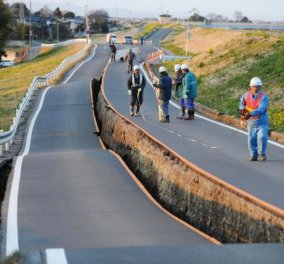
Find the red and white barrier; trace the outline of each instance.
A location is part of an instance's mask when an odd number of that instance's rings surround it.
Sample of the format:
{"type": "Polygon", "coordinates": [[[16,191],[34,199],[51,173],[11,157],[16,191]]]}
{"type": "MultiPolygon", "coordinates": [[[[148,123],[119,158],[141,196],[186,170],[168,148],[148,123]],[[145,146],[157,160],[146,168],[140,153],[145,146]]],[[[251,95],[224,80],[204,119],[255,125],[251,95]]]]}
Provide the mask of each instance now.
{"type": "Polygon", "coordinates": [[[162,50],[158,50],[158,51],[153,52],[147,55],[147,61],[149,62],[153,62],[153,61],[161,59],[162,55],[163,57],[163,52],[162,50]]]}

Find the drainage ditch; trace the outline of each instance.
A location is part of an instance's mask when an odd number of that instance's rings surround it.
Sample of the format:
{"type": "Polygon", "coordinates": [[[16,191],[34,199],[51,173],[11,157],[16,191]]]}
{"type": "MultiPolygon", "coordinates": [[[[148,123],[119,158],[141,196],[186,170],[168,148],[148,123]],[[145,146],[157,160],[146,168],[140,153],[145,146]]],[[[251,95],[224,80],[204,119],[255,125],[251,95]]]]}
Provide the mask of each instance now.
{"type": "Polygon", "coordinates": [[[92,80],[91,86],[92,90],[95,114],[99,125],[100,135],[107,148],[111,149],[120,155],[137,177],[157,201],[165,208],[176,216],[223,243],[259,243],[284,242],[284,215],[282,210],[269,205],[230,185],[194,165],[158,141],[142,129],[115,111],[107,101],[100,89],[100,81],[92,80]]]}

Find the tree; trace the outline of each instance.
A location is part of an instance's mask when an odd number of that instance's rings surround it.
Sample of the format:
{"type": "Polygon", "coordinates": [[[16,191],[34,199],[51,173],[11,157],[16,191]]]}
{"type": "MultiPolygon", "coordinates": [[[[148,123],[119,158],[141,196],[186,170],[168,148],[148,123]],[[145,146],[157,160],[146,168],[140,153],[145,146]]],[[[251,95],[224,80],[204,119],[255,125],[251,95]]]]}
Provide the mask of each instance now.
{"type": "Polygon", "coordinates": [[[50,17],[54,14],[53,13],[51,9],[49,9],[49,8],[46,4],[45,6],[33,14],[36,16],[49,17],[50,17]]]}
{"type": "Polygon", "coordinates": [[[69,10],[68,12],[64,13],[63,17],[64,15],[64,18],[74,19],[75,17],[75,13],[74,13],[70,11],[69,10]]]}
{"type": "Polygon", "coordinates": [[[2,2],[4,1],[0,1],[0,26],[1,24],[0,31],[0,61],[2,60],[1,58],[6,55],[6,53],[4,49],[6,44],[6,42],[9,37],[11,31],[10,24],[9,26],[11,19],[11,14],[9,10],[7,5],[2,2]]]}
{"type": "Polygon", "coordinates": [[[194,13],[189,19],[189,21],[201,22],[205,21],[205,17],[202,16],[196,13],[194,13]]]}
{"type": "Polygon", "coordinates": [[[109,17],[108,12],[102,9],[90,13],[88,17],[90,22],[90,29],[100,33],[107,33],[108,31],[108,25],[109,17]]]}
{"type": "Polygon", "coordinates": [[[60,20],[63,16],[61,11],[59,7],[57,7],[53,13],[56,20],[60,20]]]}
{"type": "Polygon", "coordinates": [[[240,22],[245,23],[252,23],[252,21],[250,21],[245,15],[240,21],[240,22]]]}
{"type": "Polygon", "coordinates": [[[233,15],[233,17],[234,17],[236,22],[240,22],[243,17],[244,17],[242,13],[243,12],[238,11],[235,11],[233,15]]]}

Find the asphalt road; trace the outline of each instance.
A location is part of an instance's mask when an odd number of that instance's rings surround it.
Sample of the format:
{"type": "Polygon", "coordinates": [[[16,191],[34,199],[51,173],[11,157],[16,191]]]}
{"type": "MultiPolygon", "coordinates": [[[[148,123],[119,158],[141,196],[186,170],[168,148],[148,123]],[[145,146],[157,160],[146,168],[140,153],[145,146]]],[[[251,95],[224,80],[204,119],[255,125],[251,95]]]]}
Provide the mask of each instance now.
{"type": "MultiPolygon", "coordinates": [[[[20,169],[18,162],[21,157],[16,162],[13,178],[16,179],[20,172],[18,198],[9,202],[9,210],[17,208],[18,212],[7,221],[7,207],[4,211],[3,218],[9,229],[5,235],[6,250],[11,251],[18,239],[18,249],[22,252],[26,252],[51,248],[67,248],[86,249],[149,246],[172,246],[196,244],[212,244],[209,240],[197,233],[187,226],[178,222],[157,207],[139,188],[119,161],[108,151],[103,150],[94,132],[96,131],[93,120],[89,86],[91,78],[99,78],[109,57],[109,49],[99,46],[93,59],[80,68],[67,83],[50,88],[46,94],[41,109],[35,122],[30,142],[26,139],[26,144],[30,144],[30,148],[24,157],[20,169]]],[[[82,259],[87,259],[82,255],[82,259]]]]}
{"type": "MultiPolygon", "coordinates": [[[[266,162],[248,162],[247,136],[237,131],[226,128],[202,118],[196,117],[195,121],[187,121],[175,119],[179,110],[171,105],[170,109],[171,123],[159,123],[157,117],[157,101],[153,89],[149,83],[147,85],[144,91],[144,102],[142,107],[143,117],[129,117],[129,97],[127,93],[127,79],[129,76],[127,73],[126,65],[110,64],[105,79],[105,92],[108,98],[116,109],[121,113],[128,117],[144,129],[184,157],[198,166],[213,174],[231,184],[275,206],[284,209],[284,201],[283,197],[284,179],[283,175],[284,167],[284,146],[280,147],[269,144],[267,153],[268,159],[266,162]]],[[[142,47],[141,52],[142,58],[146,58],[146,53],[151,51],[151,47],[142,47]]],[[[157,31],[157,38],[160,36],[157,31]]],[[[156,36],[152,34],[152,39],[156,36]]]]}

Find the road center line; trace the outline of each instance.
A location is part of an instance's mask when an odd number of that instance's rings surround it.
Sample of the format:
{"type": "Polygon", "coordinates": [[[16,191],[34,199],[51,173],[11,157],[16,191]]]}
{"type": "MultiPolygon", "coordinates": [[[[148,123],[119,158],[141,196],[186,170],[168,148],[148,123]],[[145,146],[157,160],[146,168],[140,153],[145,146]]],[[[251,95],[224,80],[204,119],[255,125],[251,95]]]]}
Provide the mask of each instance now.
{"type": "Polygon", "coordinates": [[[56,249],[46,249],[46,263],[49,264],[68,264],[66,256],[65,251],[63,248],[60,248],[56,249]]]}

